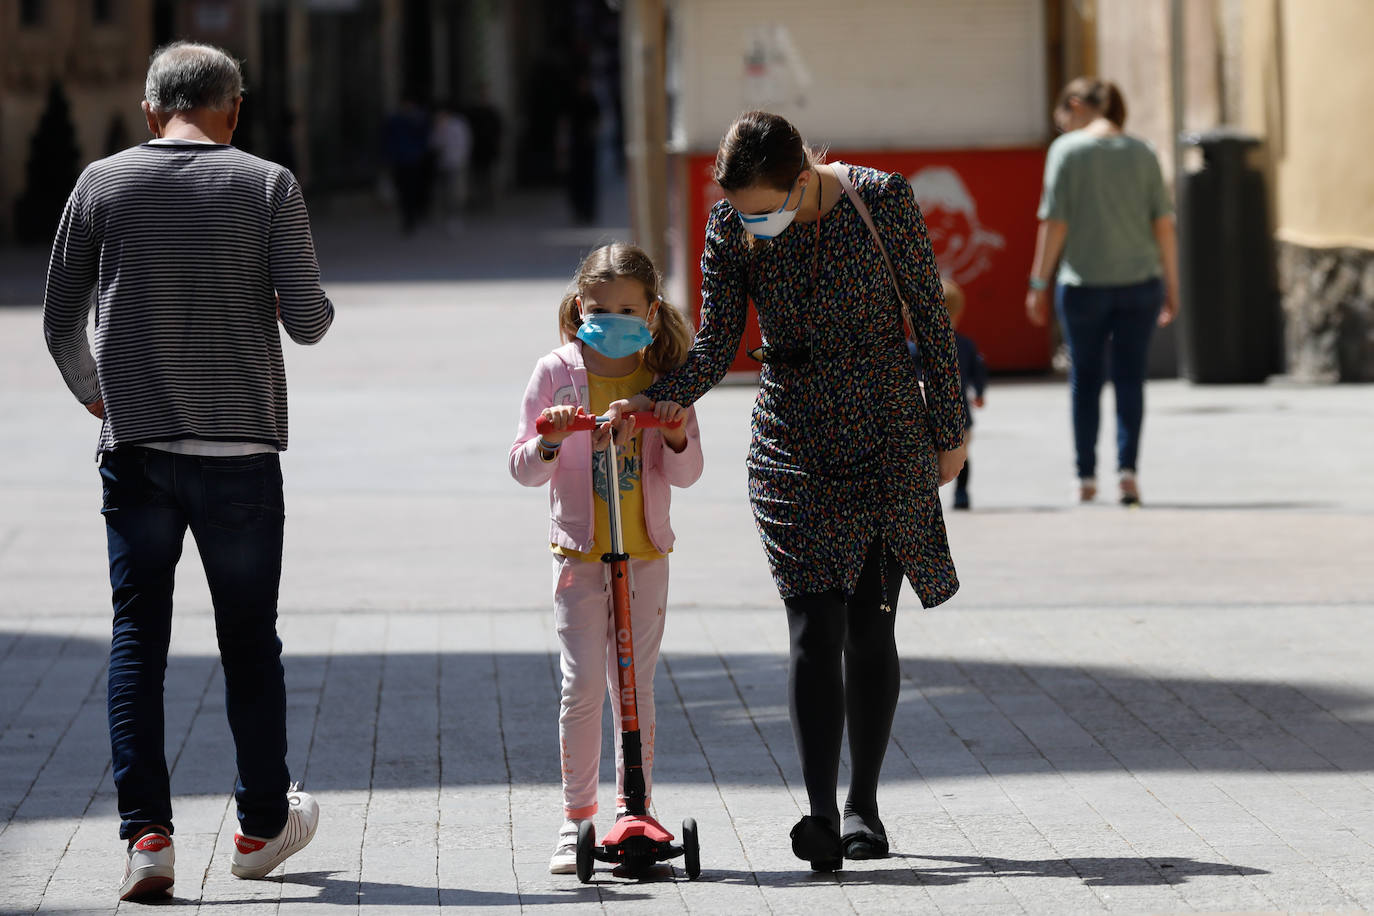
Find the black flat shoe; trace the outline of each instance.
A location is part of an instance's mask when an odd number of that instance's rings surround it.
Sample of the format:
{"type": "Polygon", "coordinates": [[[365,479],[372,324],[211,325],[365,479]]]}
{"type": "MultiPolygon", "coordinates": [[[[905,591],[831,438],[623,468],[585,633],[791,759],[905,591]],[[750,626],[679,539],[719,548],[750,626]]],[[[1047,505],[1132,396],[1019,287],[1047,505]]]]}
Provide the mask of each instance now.
{"type": "Polygon", "coordinates": [[[843,857],[853,860],[862,860],[886,858],[889,854],[889,845],[885,836],[868,831],[860,831],[846,834],[841,839],[843,857]]]}
{"type": "Polygon", "coordinates": [[[797,858],[809,861],[812,870],[819,872],[832,872],[842,869],[842,846],[839,834],[825,818],[809,815],[803,817],[792,829],[790,833],[793,853],[797,858]]]}
{"type": "Polygon", "coordinates": [[[882,822],[876,816],[869,818],[849,813],[845,818],[846,826],[857,826],[841,837],[842,851],[844,858],[855,860],[861,860],[885,858],[889,855],[889,845],[882,822]]]}

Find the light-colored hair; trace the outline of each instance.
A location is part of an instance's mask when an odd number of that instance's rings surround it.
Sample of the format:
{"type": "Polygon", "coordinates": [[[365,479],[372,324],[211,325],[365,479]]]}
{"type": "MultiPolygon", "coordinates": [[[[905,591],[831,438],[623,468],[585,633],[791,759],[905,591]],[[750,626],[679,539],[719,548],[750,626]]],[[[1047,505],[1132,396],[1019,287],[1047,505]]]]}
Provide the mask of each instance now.
{"type": "Polygon", "coordinates": [[[575,339],[581,324],[581,314],[577,300],[591,285],[623,278],[635,280],[644,288],[647,303],[651,304],[657,301],[658,307],[648,326],[654,339],[644,352],[644,365],[656,376],[672,370],[683,364],[694,340],[694,332],[681,312],[663,298],[661,277],[649,256],[639,247],[625,243],[612,243],[592,251],[579,266],[570,289],[560,303],[558,313],[560,335],[566,343],[575,339]]]}
{"type": "Polygon", "coordinates": [[[1075,98],[1096,111],[1120,128],[1124,128],[1127,113],[1123,95],[1113,82],[1094,77],[1081,76],[1071,81],[1061,91],[1056,107],[1066,107],[1070,99],[1075,98]]]}
{"type": "Polygon", "coordinates": [[[961,287],[952,280],[942,278],[942,283],[945,306],[949,315],[953,318],[961,314],[965,306],[965,295],[961,287]]]}
{"type": "Polygon", "coordinates": [[[239,62],[221,48],[206,44],[178,41],[158,49],[151,58],[145,84],[145,99],[154,111],[160,113],[183,112],[198,109],[228,111],[243,94],[243,80],[239,62]]]}

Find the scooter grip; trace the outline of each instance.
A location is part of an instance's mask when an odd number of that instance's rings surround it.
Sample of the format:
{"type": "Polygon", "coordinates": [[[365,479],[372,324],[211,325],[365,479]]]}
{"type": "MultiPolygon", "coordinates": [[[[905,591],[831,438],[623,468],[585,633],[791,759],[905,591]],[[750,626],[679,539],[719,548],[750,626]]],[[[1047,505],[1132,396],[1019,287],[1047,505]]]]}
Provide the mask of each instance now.
{"type": "MultiPolygon", "coordinates": [[[[636,428],[660,428],[665,427],[675,429],[681,426],[681,421],[670,423],[661,422],[651,411],[635,411],[626,415],[635,418],[636,428]]],[[[591,431],[599,424],[607,421],[607,417],[595,417],[585,414],[577,414],[564,430],[569,431],[591,431]]],[[[542,416],[536,422],[536,430],[541,436],[555,431],[553,422],[542,416]]]]}

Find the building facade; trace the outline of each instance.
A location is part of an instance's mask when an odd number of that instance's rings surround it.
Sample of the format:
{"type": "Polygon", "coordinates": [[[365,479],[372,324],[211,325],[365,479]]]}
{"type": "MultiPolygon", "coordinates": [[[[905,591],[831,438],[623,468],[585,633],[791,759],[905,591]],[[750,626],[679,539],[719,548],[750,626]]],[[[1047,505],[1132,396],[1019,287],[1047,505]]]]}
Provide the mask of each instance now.
{"type": "MultiPolygon", "coordinates": [[[[1374,34],[1374,4],[1364,0],[1064,0],[1081,20],[1079,58],[1092,60],[1096,72],[1121,84],[1130,108],[1130,129],[1155,143],[1172,174],[1176,133],[1226,125],[1260,139],[1254,162],[1265,174],[1283,320],[1284,371],[1305,381],[1374,381],[1374,159],[1368,154],[1374,139],[1374,124],[1366,115],[1374,101],[1374,60],[1368,45],[1374,34]]],[[[1207,309],[1208,303],[1184,303],[1184,308],[1207,309]]]]}
{"type": "Polygon", "coordinates": [[[235,145],[288,165],[313,192],[373,189],[382,170],[382,125],[405,97],[427,104],[479,105],[495,112],[504,136],[497,178],[500,182],[547,183],[556,177],[555,123],[562,95],[577,70],[594,58],[604,72],[614,72],[618,61],[613,12],[604,0],[0,0],[0,245],[14,240],[14,204],[24,194],[31,147],[55,83],[68,101],[79,167],[142,139],[147,132],[139,105],[149,56],[157,46],[182,38],[220,45],[242,61],[246,91],[235,145]]]}

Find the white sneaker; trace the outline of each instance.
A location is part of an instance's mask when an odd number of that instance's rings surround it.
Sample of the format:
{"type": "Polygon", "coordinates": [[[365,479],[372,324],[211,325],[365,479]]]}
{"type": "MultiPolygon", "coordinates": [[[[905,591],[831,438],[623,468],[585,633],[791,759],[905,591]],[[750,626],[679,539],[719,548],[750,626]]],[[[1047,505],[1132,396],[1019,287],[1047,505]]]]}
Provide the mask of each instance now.
{"type": "Polygon", "coordinates": [[[550,861],[549,870],[550,874],[576,874],[576,843],[581,820],[569,819],[564,822],[559,832],[557,845],[550,861]]]}
{"type": "Polygon", "coordinates": [[[231,861],[231,873],[239,878],[256,879],[266,877],[275,867],[310,843],[318,826],[319,806],[312,796],[301,791],[293,784],[287,796],[289,805],[287,823],[278,836],[268,839],[256,838],[237,831],[234,838],[234,850],[231,861]]]}
{"type": "Polygon", "coordinates": [[[174,866],[175,856],[171,838],[159,828],[149,828],[128,847],[126,871],[120,890],[120,900],[137,900],[169,896],[174,883],[174,866]]]}

